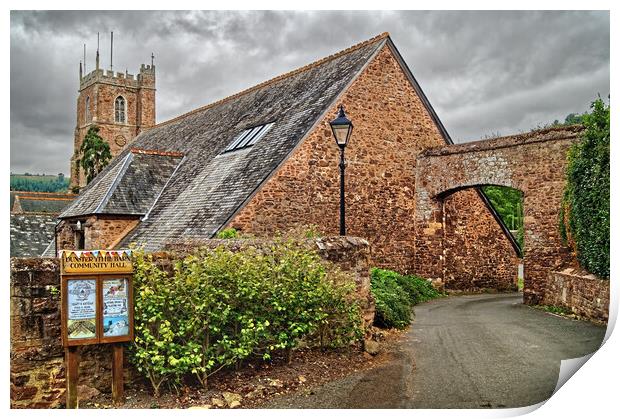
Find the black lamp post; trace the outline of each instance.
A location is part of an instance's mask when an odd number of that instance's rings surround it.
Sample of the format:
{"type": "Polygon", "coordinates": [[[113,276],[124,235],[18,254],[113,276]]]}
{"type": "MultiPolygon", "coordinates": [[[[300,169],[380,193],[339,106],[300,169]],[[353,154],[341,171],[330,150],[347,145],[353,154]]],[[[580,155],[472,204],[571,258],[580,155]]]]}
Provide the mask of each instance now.
{"type": "Polygon", "coordinates": [[[345,164],[344,151],[353,130],[353,124],[346,116],[343,106],[340,104],[337,118],[330,122],[330,123],[334,137],[338,146],[340,149],[340,165],[339,163],[341,181],[340,182],[340,235],[346,235],[345,218],[345,195],[344,184],[345,164]]]}

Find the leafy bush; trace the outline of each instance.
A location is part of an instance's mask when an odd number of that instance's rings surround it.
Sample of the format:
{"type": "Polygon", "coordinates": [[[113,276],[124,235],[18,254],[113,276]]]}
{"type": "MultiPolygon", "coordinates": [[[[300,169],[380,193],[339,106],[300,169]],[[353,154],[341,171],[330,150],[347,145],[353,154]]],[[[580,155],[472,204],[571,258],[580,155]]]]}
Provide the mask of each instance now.
{"type": "Polygon", "coordinates": [[[400,287],[394,278],[386,276],[386,277],[371,275],[371,290],[375,300],[375,313],[374,324],[380,327],[403,329],[410,324],[412,312],[412,307],[408,297],[404,290],[400,287]]]}
{"type": "Polygon", "coordinates": [[[132,359],[138,369],[148,377],[157,396],[163,382],[174,388],[191,374],[206,388],[209,376],[223,368],[239,364],[250,356],[269,360],[277,350],[286,353],[290,360],[292,351],[302,339],[305,343],[335,346],[347,345],[361,337],[361,316],[358,302],[354,297],[354,284],[351,277],[325,264],[315,252],[300,247],[292,241],[277,241],[267,249],[248,248],[235,253],[222,247],[215,249],[201,249],[175,262],[172,271],[167,273],[154,262],[152,256],[136,251],[135,266],[135,337],[132,359]]]}
{"type": "Polygon", "coordinates": [[[226,228],[216,234],[216,238],[221,239],[225,239],[238,238],[238,231],[234,228],[226,228]]]}
{"type": "Polygon", "coordinates": [[[374,323],[380,327],[404,329],[411,323],[412,310],[414,305],[441,296],[441,293],[434,289],[428,280],[412,275],[402,275],[396,272],[377,268],[371,269],[371,291],[375,299],[376,307],[374,323]]]}
{"type": "Polygon", "coordinates": [[[560,217],[560,228],[562,236],[576,251],[578,260],[581,266],[588,271],[608,279],[610,270],[610,107],[599,98],[591,104],[592,112],[583,116],[585,130],[581,140],[572,145],[568,154],[567,177],[560,217]]]}

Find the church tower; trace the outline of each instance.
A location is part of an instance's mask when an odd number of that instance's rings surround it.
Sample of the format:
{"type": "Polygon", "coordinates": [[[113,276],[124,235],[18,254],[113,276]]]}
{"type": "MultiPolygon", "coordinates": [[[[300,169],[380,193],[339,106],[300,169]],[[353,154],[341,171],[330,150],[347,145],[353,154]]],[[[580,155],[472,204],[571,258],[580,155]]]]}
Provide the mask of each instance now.
{"type": "Polygon", "coordinates": [[[115,157],[130,144],[139,133],[155,125],[155,66],[151,55],[151,65],[142,64],[138,75],[113,71],[111,64],[109,70],[105,71],[99,67],[99,51],[97,51],[95,69],[84,76],[81,62],[79,73],[79,94],[77,100],[77,120],[74,137],[74,151],[71,161],[71,181],[70,188],[86,186],[86,177],[79,164],[81,153],[80,149],[85,136],[91,126],[99,126],[99,134],[110,146],[111,155],[115,157]]]}

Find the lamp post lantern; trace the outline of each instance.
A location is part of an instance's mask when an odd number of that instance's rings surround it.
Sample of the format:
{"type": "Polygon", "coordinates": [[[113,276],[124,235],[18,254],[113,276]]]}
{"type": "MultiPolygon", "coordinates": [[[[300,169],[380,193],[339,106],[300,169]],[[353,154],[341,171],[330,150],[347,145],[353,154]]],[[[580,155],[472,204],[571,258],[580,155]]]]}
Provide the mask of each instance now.
{"type": "Polygon", "coordinates": [[[340,105],[337,117],[330,124],[336,143],[340,149],[340,161],[339,165],[340,171],[340,235],[342,236],[346,235],[345,218],[345,189],[344,185],[345,169],[345,164],[344,151],[350,138],[353,128],[353,124],[346,116],[343,105],[340,105]]]}

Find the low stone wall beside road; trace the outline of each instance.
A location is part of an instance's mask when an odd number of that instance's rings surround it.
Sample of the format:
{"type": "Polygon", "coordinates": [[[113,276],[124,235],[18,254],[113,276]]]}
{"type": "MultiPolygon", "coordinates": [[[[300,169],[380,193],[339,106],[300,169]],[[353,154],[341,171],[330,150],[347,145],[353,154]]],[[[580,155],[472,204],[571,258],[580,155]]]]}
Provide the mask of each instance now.
{"type": "Polygon", "coordinates": [[[570,268],[559,272],[552,272],[549,276],[546,286],[544,299],[542,304],[545,305],[557,306],[569,309],[576,315],[592,320],[607,323],[609,315],[610,292],[609,280],[601,279],[593,275],[574,269],[570,268]]]}

